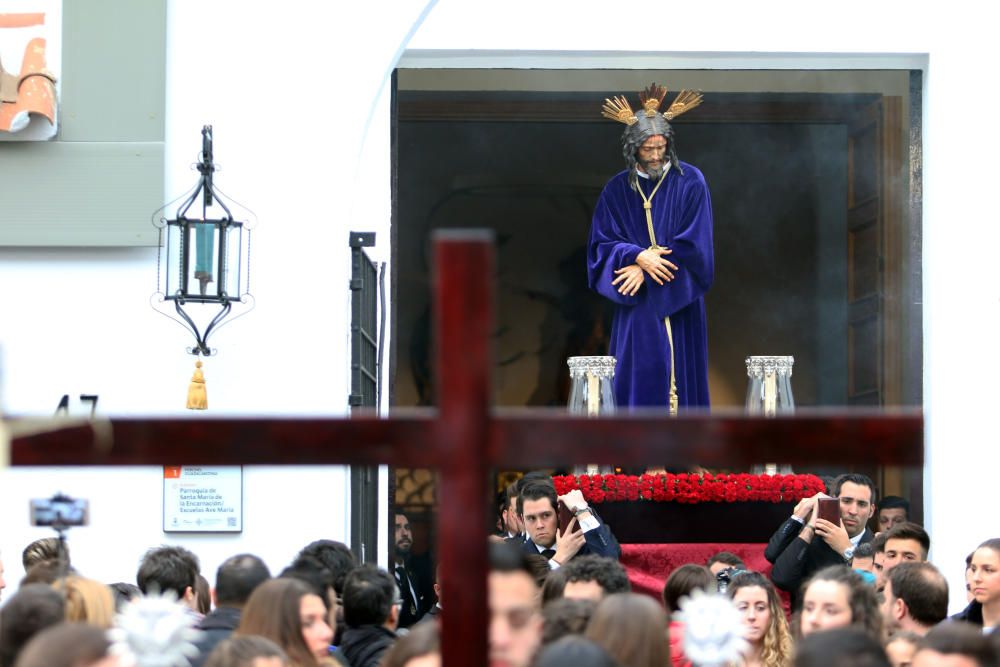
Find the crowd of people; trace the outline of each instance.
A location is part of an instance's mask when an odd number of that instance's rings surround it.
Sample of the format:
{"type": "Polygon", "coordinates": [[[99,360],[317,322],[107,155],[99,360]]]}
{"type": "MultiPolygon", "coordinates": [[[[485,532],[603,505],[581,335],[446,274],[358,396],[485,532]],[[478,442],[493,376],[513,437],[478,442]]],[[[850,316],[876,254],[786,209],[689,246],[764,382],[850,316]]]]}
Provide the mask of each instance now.
{"type": "MultiPolygon", "coordinates": [[[[612,531],[577,489],[558,497],[551,479],[542,473],[529,473],[500,495],[497,534],[491,536],[488,586],[490,667],[663,667],[669,665],[724,665],[728,667],[909,666],[951,665],[992,667],[1000,662],[1000,538],[975,545],[966,562],[965,610],[948,619],[949,593],[946,577],[929,560],[930,536],[912,520],[904,498],[878,498],[875,485],[864,475],[846,474],[831,481],[829,493],[803,499],[775,532],[765,550],[769,572],[751,571],[737,555],[721,551],[703,563],[682,564],[668,574],[659,599],[633,591],[628,574],[619,561],[621,549],[612,531]]],[[[392,570],[359,563],[343,543],[321,539],[306,545],[276,577],[255,554],[236,554],[221,563],[212,583],[201,573],[198,556],[181,546],[160,546],[145,553],[132,582],[100,583],[74,570],[66,545],[54,538],[39,539],[22,550],[25,577],[10,596],[0,563],[0,594],[9,593],[0,610],[0,667],[123,667],[127,665],[213,667],[438,667],[441,661],[442,572],[412,553],[414,540],[407,516],[396,512],[392,570]],[[174,632],[164,631],[169,620],[148,621],[156,612],[178,624],[174,632]]]]}
{"type": "Polygon", "coordinates": [[[536,665],[605,665],[634,666],[710,664],[755,667],[869,665],[875,666],[1000,665],[1000,632],[993,632],[1000,621],[1000,539],[990,539],[976,546],[966,561],[965,610],[949,619],[949,590],[944,574],[928,560],[931,539],[923,527],[909,520],[909,502],[896,496],[879,500],[874,482],[862,474],[844,474],[830,481],[828,492],[803,499],[775,531],[764,551],[768,572],[751,571],[737,555],[721,551],[702,563],[683,564],[669,573],[658,605],[649,596],[631,592],[628,577],[616,558],[616,538],[576,491],[556,499],[552,493],[540,508],[526,500],[540,496],[533,487],[546,481],[527,478],[509,489],[499,504],[500,545],[525,558],[520,577],[526,582],[534,576],[537,589],[512,600],[511,555],[495,554],[490,585],[491,624],[490,631],[491,665],[513,667],[536,665]],[[737,613],[742,644],[727,646],[736,654],[718,658],[728,640],[721,619],[705,625],[705,612],[684,611],[684,601],[696,598],[700,595],[726,598],[737,613]],[[592,520],[584,539],[543,520],[556,514],[559,503],[592,520]],[[541,573],[527,561],[545,548],[549,567],[541,573]],[[513,628],[511,609],[520,609],[521,627],[513,628]],[[615,545],[601,552],[582,549],[590,544],[615,545]],[[715,661],[705,657],[705,643],[717,649],[715,661]]]}

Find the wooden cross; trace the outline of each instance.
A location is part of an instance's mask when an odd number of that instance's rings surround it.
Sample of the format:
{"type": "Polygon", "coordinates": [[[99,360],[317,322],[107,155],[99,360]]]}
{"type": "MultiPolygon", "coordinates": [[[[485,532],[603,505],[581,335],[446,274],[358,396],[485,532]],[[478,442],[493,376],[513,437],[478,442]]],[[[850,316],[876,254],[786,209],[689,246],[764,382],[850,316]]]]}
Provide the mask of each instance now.
{"type": "Polygon", "coordinates": [[[919,412],[800,412],[793,417],[764,418],[698,415],[670,418],[664,415],[587,419],[556,410],[493,411],[491,404],[494,257],[491,233],[483,231],[446,231],[435,234],[436,411],[393,411],[392,418],[358,417],[335,419],[260,418],[252,419],[117,419],[108,423],[85,424],[12,440],[11,455],[13,465],[172,465],[387,464],[438,469],[438,551],[448,601],[443,611],[443,663],[451,667],[484,664],[487,651],[487,535],[492,528],[490,474],[494,469],[520,469],[590,463],[693,465],[741,469],[767,460],[795,464],[921,464],[923,421],[919,412]]]}

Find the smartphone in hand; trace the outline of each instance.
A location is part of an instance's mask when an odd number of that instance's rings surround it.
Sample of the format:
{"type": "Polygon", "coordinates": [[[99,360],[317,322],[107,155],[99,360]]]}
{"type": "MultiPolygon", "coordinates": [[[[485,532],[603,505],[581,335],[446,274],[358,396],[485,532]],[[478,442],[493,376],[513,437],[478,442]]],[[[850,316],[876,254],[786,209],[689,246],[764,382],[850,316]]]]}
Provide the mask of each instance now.
{"type": "Polygon", "coordinates": [[[817,518],[826,520],[836,525],[840,525],[841,520],[840,505],[839,499],[835,498],[819,498],[817,501],[817,518]]]}
{"type": "MultiPolygon", "coordinates": [[[[558,502],[558,524],[560,532],[564,531],[574,517],[574,513],[568,508],[564,502],[560,499],[558,502]]],[[[573,532],[579,532],[581,528],[578,520],[573,526],[573,532]]]]}

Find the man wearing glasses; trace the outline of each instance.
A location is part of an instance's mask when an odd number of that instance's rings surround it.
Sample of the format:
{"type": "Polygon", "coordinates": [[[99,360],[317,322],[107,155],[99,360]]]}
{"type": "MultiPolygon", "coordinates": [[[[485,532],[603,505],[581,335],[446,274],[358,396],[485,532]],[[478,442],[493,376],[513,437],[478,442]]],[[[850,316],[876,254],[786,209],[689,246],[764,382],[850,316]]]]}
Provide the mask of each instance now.
{"type": "Polygon", "coordinates": [[[664,406],[674,415],[680,408],[709,405],[705,297],[714,277],[711,201],[705,179],[698,169],[677,159],[670,120],[700,104],[700,94],[683,91],[663,114],[658,111],[667,90],[654,84],[639,94],[643,109],[634,112],[622,96],[606,101],[603,116],[626,124],[622,141],[627,167],[607,183],[595,207],[588,247],[588,285],[611,302],[614,308],[609,354],[617,359],[614,382],[616,403],[620,407],[664,406]]]}

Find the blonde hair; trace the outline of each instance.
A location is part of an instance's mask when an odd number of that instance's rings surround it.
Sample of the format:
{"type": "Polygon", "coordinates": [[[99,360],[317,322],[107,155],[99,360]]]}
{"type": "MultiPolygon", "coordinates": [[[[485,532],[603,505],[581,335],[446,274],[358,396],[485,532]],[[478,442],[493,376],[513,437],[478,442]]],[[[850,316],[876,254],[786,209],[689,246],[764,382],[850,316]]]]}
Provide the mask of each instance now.
{"type": "Polygon", "coordinates": [[[96,581],[75,575],[70,575],[53,583],[52,587],[57,591],[64,594],[65,600],[65,619],[70,622],[82,622],[103,629],[111,628],[115,611],[115,603],[114,596],[110,588],[104,584],[96,581]]]}

